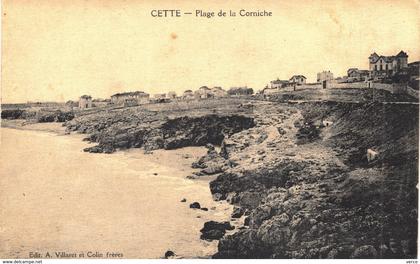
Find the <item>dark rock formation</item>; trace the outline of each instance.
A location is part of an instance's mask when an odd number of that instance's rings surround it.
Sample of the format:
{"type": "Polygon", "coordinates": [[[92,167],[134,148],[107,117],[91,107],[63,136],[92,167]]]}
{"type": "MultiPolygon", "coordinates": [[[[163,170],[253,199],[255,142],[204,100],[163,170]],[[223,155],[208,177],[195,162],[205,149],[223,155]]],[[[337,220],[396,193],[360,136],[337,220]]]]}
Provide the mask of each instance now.
{"type": "Polygon", "coordinates": [[[73,111],[53,110],[32,110],[24,109],[26,110],[18,109],[6,109],[1,111],[1,119],[25,119],[30,120],[34,122],[44,123],[45,122],[65,122],[73,119],[75,115],[74,115],[73,111]]]}
{"type": "Polygon", "coordinates": [[[198,159],[198,161],[194,162],[192,165],[193,168],[201,168],[202,170],[200,171],[201,175],[211,175],[220,173],[226,170],[229,166],[228,161],[215,151],[214,147],[209,149],[206,155],[198,159]]]}
{"type": "Polygon", "coordinates": [[[25,110],[17,109],[5,109],[1,111],[1,118],[4,119],[20,119],[24,118],[23,115],[25,112],[25,110]]]}
{"type": "Polygon", "coordinates": [[[175,119],[169,120],[162,125],[163,137],[165,139],[164,146],[165,149],[172,149],[187,146],[204,146],[208,143],[220,145],[225,136],[231,135],[245,129],[252,127],[254,124],[252,119],[239,116],[230,116],[208,115],[203,117],[195,118],[183,117],[175,119]]]}
{"type": "Polygon", "coordinates": [[[165,252],[164,258],[167,259],[174,257],[175,257],[175,253],[173,251],[169,250],[165,252]]]}
{"type": "MultiPolygon", "coordinates": [[[[66,123],[68,131],[76,131],[89,134],[88,140],[92,142],[98,142],[97,146],[87,148],[86,151],[91,152],[101,152],[110,153],[118,149],[122,149],[142,147],[147,151],[158,149],[172,149],[190,146],[204,146],[209,143],[214,144],[220,144],[225,137],[254,126],[253,119],[248,117],[236,115],[206,115],[198,117],[188,117],[186,116],[169,119],[165,116],[156,116],[148,112],[136,112],[137,116],[118,112],[108,114],[83,116],[66,123]]],[[[220,170],[220,168],[209,168],[206,173],[211,174],[220,170]]]]}
{"type": "Polygon", "coordinates": [[[314,122],[308,122],[310,123],[305,123],[300,127],[296,136],[297,137],[297,141],[299,144],[308,143],[314,141],[314,140],[319,139],[319,135],[320,131],[319,130],[313,123],[314,122]]]}
{"type": "Polygon", "coordinates": [[[358,248],[352,253],[351,258],[364,259],[377,258],[378,256],[377,252],[374,246],[370,245],[365,245],[358,248]]]}
{"type": "Polygon", "coordinates": [[[189,207],[193,209],[200,209],[201,207],[200,203],[196,202],[192,202],[194,203],[191,203],[189,207]]]}
{"type": "Polygon", "coordinates": [[[202,234],[200,238],[202,239],[211,240],[217,240],[221,238],[225,235],[227,229],[228,230],[233,230],[234,228],[235,227],[231,226],[229,222],[223,222],[221,223],[213,221],[210,221],[205,223],[203,228],[200,231],[202,234]]]}
{"type": "Polygon", "coordinates": [[[241,207],[235,207],[234,209],[231,217],[234,218],[239,218],[243,215],[245,210],[241,207]]]}

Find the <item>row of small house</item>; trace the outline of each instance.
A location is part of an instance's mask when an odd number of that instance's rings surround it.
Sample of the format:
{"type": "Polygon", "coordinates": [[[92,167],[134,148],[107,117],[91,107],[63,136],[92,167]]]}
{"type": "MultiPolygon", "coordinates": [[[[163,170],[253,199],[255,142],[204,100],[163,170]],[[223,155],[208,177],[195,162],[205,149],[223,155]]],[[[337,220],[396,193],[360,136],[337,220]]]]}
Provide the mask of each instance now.
{"type": "Polygon", "coordinates": [[[306,85],[313,86],[318,84],[323,86],[323,88],[326,88],[326,83],[334,81],[339,82],[351,82],[364,81],[369,75],[369,71],[365,70],[360,70],[356,68],[352,68],[348,70],[348,76],[334,78],[332,71],[324,71],[317,73],[317,83],[306,83],[307,78],[302,75],[296,75],[292,76],[289,80],[282,80],[278,78],[270,82],[270,84],[265,86],[264,90],[271,89],[278,89],[288,87],[293,87],[306,85]]]}
{"type": "Polygon", "coordinates": [[[228,90],[227,91],[220,87],[216,87],[210,88],[206,86],[201,86],[197,91],[188,90],[184,91],[181,95],[177,95],[176,92],[161,93],[150,96],[150,94],[140,91],[118,93],[111,96],[110,100],[100,100],[96,99],[92,100],[92,97],[88,95],[84,95],[80,97],[78,106],[82,109],[91,108],[95,106],[113,104],[113,105],[130,106],[134,106],[149,103],[158,103],[167,102],[175,100],[192,100],[196,99],[219,98],[231,96],[248,95],[253,94],[253,89],[248,87],[233,87],[228,90]]]}
{"type": "MultiPolygon", "coordinates": [[[[402,50],[398,54],[390,56],[379,55],[374,52],[368,58],[369,66],[369,70],[361,70],[357,68],[349,68],[346,76],[334,78],[333,73],[329,71],[323,71],[317,74],[317,83],[306,83],[307,78],[302,75],[295,75],[287,80],[274,80],[261,91],[265,93],[275,92],[279,89],[287,87],[291,87],[296,88],[296,86],[316,88],[329,88],[340,84],[364,82],[393,82],[400,79],[403,75],[403,80],[418,90],[419,76],[419,61],[408,63],[408,54],[402,50]]],[[[216,87],[210,88],[206,86],[202,86],[197,91],[187,90],[182,93],[184,94],[178,96],[175,92],[170,92],[166,94],[156,94],[152,97],[148,94],[142,91],[118,93],[113,95],[110,100],[105,100],[101,102],[93,100],[90,96],[84,96],[80,97],[79,104],[79,108],[89,108],[95,105],[112,103],[112,104],[129,106],[152,102],[163,102],[173,100],[201,99],[253,94],[253,89],[246,87],[233,87],[226,91],[220,87],[216,87]]]]}
{"type": "MultiPolygon", "coordinates": [[[[334,78],[333,72],[329,71],[324,71],[317,73],[317,83],[307,83],[313,86],[317,84],[323,86],[321,87],[326,88],[326,82],[335,82],[339,83],[350,82],[358,82],[367,80],[371,76],[370,71],[366,70],[360,70],[357,68],[350,68],[347,72],[347,76],[340,77],[334,78]]],[[[263,89],[278,89],[288,87],[293,87],[305,85],[307,84],[306,80],[308,79],[302,75],[294,75],[288,80],[282,80],[278,78],[270,82],[270,85],[268,85],[263,89]]]]}
{"type": "Polygon", "coordinates": [[[408,56],[406,52],[400,51],[398,54],[389,56],[379,55],[374,52],[368,58],[369,66],[369,70],[363,70],[356,68],[348,68],[346,76],[334,78],[333,73],[329,71],[322,71],[317,74],[317,82],[308,84],[306,82],[306,77],[302,75],[294,75],[288,80],[280,80],[279,78],[270,82],[270,85],[265,86],[264,90],[271,90],[288,87],[293,87],[305,85],[316,87],[316,85],[320,86],[323,88],[327,88],[327,84],[342,83],[367,82],[367,81],[380,82],[394,82],[402,78],[404,81],[418,83],[419,69],[419,61],[408,63],[408,56]]]}

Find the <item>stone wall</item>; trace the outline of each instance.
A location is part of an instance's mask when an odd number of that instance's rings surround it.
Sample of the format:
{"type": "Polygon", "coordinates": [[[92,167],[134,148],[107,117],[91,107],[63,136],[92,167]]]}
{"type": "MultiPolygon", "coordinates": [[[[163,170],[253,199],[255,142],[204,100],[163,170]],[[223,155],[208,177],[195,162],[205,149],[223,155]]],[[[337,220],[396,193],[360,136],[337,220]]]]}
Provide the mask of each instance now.
{"type": "Polygon", "coordinates": [[[345,89],[343,88],[357,89],[368,88],[368,83],[364,82],[343,83],[334,82],[331,82],[327,83],[327,88],[334,89],[345,89]]]}
{"type": "MultiPolygon", "coordinates": [[[[296,90],[309,89],[320,89],[322,88],[322,84],[318,83],[314,84],[308,84],[300,85],[296,87],[296,90]]],[[[292,88],[293,90],[293,87],[292,88]]]]}

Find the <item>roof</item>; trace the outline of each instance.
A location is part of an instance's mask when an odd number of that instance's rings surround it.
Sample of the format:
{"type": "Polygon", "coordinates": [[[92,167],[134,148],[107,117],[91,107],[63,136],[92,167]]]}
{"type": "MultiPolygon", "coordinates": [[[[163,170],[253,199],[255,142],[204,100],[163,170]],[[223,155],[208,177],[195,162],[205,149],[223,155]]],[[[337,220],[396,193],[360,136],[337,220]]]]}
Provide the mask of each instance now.
{"type": "Polygon", "coordinates": [[[223,88],[219,86],[216,86],[211,89],[215,90],[223,90],[223,88]]]}
{"type": "Polygon", "coordinates": [[[184,93],[191,93],[193,91],[191,90],[185,90],[184,93]]]}
{"type": "Polygon", "coordinates": [[[230,87],[230,90],[239,89],[250,89],[246,86],[242,86],[244,87],[239,86],[237,87],[230,87]]]}
{"type": "Polygon", "coordinates": [[[407,53],[405,53],[405,52],[401,50],[396,56],[397,57],[408,57],[407,53]]]}
{"type": "Polygon", "coordinates": [[[302,78],[306,79],[306,77],[302,75],[295,75],[291,77],[290,80],[294,78],[302,78]]]}
{"type": "Polygon", "coordinates": [[[366,73],[370,71],[368,70],[360,70],[357,68],[352,68],[348,69],[347,73],[350,74],[351,72],[366,73]]]}
{"type": "Polygon", "coordinates": [[[270,82],[274,84],[280,84],[287,83],[290,81],[288,80],[280,80],[279,78],[276,80],[270,82]]]}
{"type": "Polygon", "coordinates": [[[89,95],[83,95],[79,98],[84,99],[90,99],[93,98],[89,95]]]}
{"type": "Polygon", "coordinates": [[[210,90],[211,89],[206,86],[202,86],[198,89],[210,90]]]}
{"type": "Polygon", "coordinates": [[[369,59],[371,62],[372,63],[376,63],[378,60],[383,59],[385,62],[390,63],[396,58],[406,58],[409,56],[404,51],[400,51],[396,56],[380,56],[375,53],[371,54],[369,58],[369,59]]]}
{"type": "Polygon", "coordinates": [[[148,96],[150,95],[142,91],[136,91],[134,92],[129,92],[117,93],[111,96],[111,97],[126,96],[132,96],[139,95],[148,96]]]}
{"type": "Polygon", "coordinates": [[[381,59],[383,59],[385,62],[390,63],[395,59],[395,56],[380,56],[376,57],[376,59],[372,58],[371,59],[371,63],[375,63],[379,61],[381,59]]]}

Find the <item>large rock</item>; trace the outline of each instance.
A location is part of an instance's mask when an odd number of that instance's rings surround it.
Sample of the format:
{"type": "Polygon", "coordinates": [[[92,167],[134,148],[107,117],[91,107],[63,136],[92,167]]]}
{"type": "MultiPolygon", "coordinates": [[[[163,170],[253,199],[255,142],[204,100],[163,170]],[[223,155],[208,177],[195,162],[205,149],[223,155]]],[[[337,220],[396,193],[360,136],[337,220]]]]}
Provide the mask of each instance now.
{"type": "Polygon", "coordinates": [[[192,202],[194,203],[191,203],[189,207],[193,209],[200,209],[201,207],[200,203],[196,202],[192,202]]]}
{"type": "Polygon", "coordinates": [[[378,254],[377,255],[377,250],[371,245],[366,245],[358,247],[353,253],[352,252],[351,258],[362,259],[366,259],[377,258],[378,254]]]}
{"type": "Polygon", "coordinates": [[[202,239],[213,240],[217,240],[224,236],[226,232],[226,230],[233,230],[234,228],[235,227],[231,226],[229,222],[220,222],[210,221],[205,223],[203,228],[200,231],[202,234],[200,238],[202,239]]]}
{"type": "Polygon", "coordinates": [[[207,167],[200,171],[203,173],[207,175],[211,175],[223,172],[223,167],[222,165],[211,163],[213,164],[207,165],[207,167]]]}
{"type": "Polygon", "coordinates": [[[275,216],[268,220],[264,221],[258,230],[257,235],[262,242],[266,245],[270,247],[272,246],[276,246],[276,248],[286,248],[286,244],[287,244],[291,236],[291,231],[287,224],[289,220],[289,216],[283,214],[279,216],[275,216]]]}
{"type": "Polygon", "coordinates": [[[231,217],[234,218],[238,218],[242,217],[243,213],[244,215],[245,210],[243,208],[239,207],[234,207],[234,209],[231,217]]]}
{"type": "Polygon", "coordinates": [[[268,258],[270,255],[270,250],[263,247],[258,238],[256,230],[250,229],[245,229],[237,232],[231,235],[223,237],[219,242],[218,247],[218,252],[212,258],[219,259],[244,258],[254,258],[252,259],[261,258],[268,258]]]}

